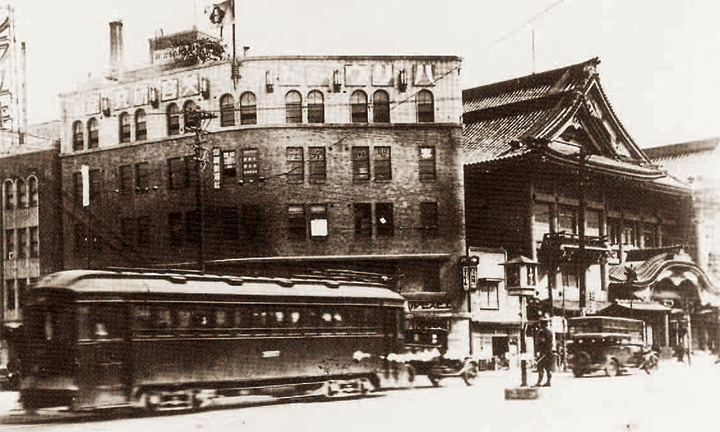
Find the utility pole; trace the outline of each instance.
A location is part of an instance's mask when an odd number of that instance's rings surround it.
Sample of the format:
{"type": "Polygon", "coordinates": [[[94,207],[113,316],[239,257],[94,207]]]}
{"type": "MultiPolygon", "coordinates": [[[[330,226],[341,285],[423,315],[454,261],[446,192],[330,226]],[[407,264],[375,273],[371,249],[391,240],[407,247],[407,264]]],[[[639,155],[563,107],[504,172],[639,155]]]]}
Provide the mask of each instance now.
{"type": "Polygon", "coordinates": [[[195,189],[196,211],[199,216],[199,242],[197,254],[197,265],[199,270],[204,273],[206,253],[205,246],[205,232],[204,207],[202,189],[203,183],[202,181],[203,163],[206,159],[207,150],[203,146],[207,141],[203,140],[203,134],[207,134],[202,125],[203,120],[210,120],[217,117],[215,114],[197,109],[186,109],[184,113],[184,126],[187,131],[191,131],[195,133],[195,141],[193,146],[195,157],[194,165],[196,174],[195,185],[195,189]]]}
{"type": "Polygon", "coordinates": [[[585,150],[582,148],[580,149],[579,174],[580,179],[579,184],[579,218],[578,222],[579,248],[579,307],[581,311],[587,306],[586,277],[586,264],[587,260],[585,256],[585,209],[586,205],[585,200],[585,150]]]}

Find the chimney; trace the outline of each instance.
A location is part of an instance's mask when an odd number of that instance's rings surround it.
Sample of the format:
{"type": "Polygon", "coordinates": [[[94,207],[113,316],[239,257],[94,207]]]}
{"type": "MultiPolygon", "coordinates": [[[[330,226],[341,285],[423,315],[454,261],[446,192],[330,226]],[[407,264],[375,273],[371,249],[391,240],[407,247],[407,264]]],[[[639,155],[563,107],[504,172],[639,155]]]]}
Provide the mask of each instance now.
{"type": "Polygon", "coordinates": [[[112,80],[119,80],[122,75],[123,53],[123,40],[122,29],[123,25],[121,20],[110,22],[110,69],[108,78],[112,80]]]}

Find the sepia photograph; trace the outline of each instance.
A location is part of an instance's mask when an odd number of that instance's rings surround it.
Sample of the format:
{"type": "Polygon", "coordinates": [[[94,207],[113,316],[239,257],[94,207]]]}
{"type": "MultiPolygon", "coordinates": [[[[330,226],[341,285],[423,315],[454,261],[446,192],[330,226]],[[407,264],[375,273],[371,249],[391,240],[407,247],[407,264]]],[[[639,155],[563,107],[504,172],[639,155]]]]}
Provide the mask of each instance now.
{"type": "Polygon", "coordinates": [[[659,2],[647,0],[368,1],[211,0],[0,0],[0,390],[0,431],[197,431],[428,432],[469,430],[582,432],[716,430],[720,391],[720,125],[716,100],[720,100],[718,2],[659,2]]]}

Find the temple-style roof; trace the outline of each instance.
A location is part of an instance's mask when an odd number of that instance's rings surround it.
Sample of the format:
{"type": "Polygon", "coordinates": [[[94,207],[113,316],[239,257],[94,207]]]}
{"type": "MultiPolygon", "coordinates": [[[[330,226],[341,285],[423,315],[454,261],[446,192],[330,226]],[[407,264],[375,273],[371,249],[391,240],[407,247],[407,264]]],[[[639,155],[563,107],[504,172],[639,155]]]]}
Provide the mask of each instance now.
{"type": "Polygon", "coordinates": [[[619,288],[629,298],[635,298],[650,301],[658,295],[660,288],[665,289],[682,290],[689,285],[694,287],[695,292],[683,294],[699,298],[702,304],[720,305],[720,292],[705,273],[685,252],[682,246],[671,246],[673,247],[640,249],[628,252],[625,263],[609,266],[610,289],[619,288]],[[630,296],[631,292],[635,295],[630,296]]]}
{"type": "Polygon", "coordinates": [[[470,89],[463,91],[463,146],[464,164],[469,165],[526,157],[533,154],[544,156],[546,160],[562,164],[579,165],[580,156],[584,155],[587,169],[598,173],[627,177],[648,182],[658,187],[688,193],[689,186],[668,175],[651,161],[630,136],[615,114],[601,86],[596,68],[600,61],[595,58],[574,65],[470,89]]]}

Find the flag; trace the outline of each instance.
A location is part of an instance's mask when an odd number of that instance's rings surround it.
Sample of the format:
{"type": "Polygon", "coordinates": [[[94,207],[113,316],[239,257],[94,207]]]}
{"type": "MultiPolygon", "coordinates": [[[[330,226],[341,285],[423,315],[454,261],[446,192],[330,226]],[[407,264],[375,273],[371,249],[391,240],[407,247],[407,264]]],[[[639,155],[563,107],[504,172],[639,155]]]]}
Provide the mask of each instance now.
{"type": "Polygon", "coordinates": [[[227,25],[231,25],[235,23],[234,0],[227,0],[220,2],[212,2],[206,7],[204,12],[211,25],[222,28],[227,25]]]}

